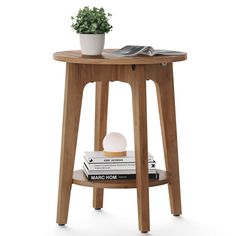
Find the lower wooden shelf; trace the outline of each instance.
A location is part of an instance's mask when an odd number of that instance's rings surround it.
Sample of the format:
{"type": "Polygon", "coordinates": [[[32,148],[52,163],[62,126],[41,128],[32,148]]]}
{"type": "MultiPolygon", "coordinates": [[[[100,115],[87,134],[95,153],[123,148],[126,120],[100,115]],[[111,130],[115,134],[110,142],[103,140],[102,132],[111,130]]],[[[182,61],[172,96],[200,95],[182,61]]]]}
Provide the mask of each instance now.
{"type": "MultiPolygon", "coordinates": [[[[104,188],[136,188],[136,180],[102,180],[96,181],[98,180],[92,181],[87,179],[87,178],[83,172],[81,169],[79,170],[74,171],[73,176],[73,184],[75,184],[89,187],[104,188]]],[[[149,181],[149,185],[150,187],[155,186],[166,184],[169,182],[169,177],[167,172],[162,170],[158,170],[159,175],[159,179],[150,179],[149,181]]]]}

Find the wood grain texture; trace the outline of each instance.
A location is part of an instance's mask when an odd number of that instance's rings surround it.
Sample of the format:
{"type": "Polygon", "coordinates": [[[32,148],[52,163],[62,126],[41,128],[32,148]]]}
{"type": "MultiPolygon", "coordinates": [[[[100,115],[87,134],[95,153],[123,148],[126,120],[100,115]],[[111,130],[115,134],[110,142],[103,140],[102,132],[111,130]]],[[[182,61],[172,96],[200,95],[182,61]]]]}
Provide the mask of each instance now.
{"type": "Polygon", "coordinates": [[[95,122],[94,141],[94,150],[99,151],[103,150],[103,138],[105,137],[107,128],[107,121],[108,103],[109,83],[110,82],[96,82],[96,86],[95,103],[95,122]]]}
{"type": "Polygon", "coordinates": [[[84,84],[79,77],[79,65],[73,64],[68,63],[66,69],[65,95],[64,100],[64,105],[63,126],[62,133],[61,156],[60,164],[59,183],[58,197],[57,216],[57,224],[66,224],[67,222],[68,213],[72,180],[76,147],[78,130],[79,126],[80,114],[84,84]]]}
{"type": "Polygon", "coordinates": [[[112,158],[113,157],[123,157],[127,155],[127,152],[126,151],[118,152],[113,152],[103,151],[103,155],[106,157],[112,158]]]}
{"type": "MultiPolygon", "coordinates": [[[[94,149],[95,151],[99,151],[103,150],[103,146],[102,141],[103,143],[103,138],[105,137],[107,128],[107,119],[108,103],[109,83],[108,81],[104,82],[100,81],[101,82],[96,82],[95,106],[95,121],[94,142],[94,149]]],[[[96,210],[97,209],[103,208],[103,203],[104,189],[102,188],[94,188],[93,191],[93,206],[96,210]]]]}
{"type": "Polygon", "coordinates": [[[93,64],[114,65],[123,65],[142,64],[156,64],[172,62],[181,61],[186,59],[187,58],[187,54],[175,56],[162,56],[160,55],[151,57],[149,56],[139,55],[132,57],[118,57],[107,53],[107,52],[111,52],[115,50],[116,49],[106,49],[108,50],[104,50],[103,54],[98,56],[90,56],[82,55],[80,50],[75,50],[58,52],[54,53],[53,58],[56,60],[66,62],[82,64],[88,64],[92,65],[93,64]]]}
{"type": "Polygon", "coordinates": [[[92,65],[82,64],[80,65],[81,71],[81,76],[88,82],[98,82],[103,81],[101,82],[118,81],[127,82],[132,75],[132,66],[130,65],[92,65]]]}
{"type": "Polygon", "coordinates": [[[178,154],[177,141],[176,121],[175,106],[174,89],[173,74],[172,63],[168,63],[167,65],[162,68],[164,76],[159,78],[158,81],[159,82],[155,81],[156,88],[158,100],[159,109],[161,125],[162,134],[164,151],[166,170],[170,173],[169,192],[170,203],[171,207],[171,211],[173,215],[178,215],[182,214],[181,205],[180,184],[178,154]]]}
{"type": "Polygon", "coordinates": [[[138,65],[133,73],[134,75],[130,83],[132,91],[133,114],[134,132],[135,153],[136,165],[136,174],[137,196],[138,208],[139,230],[142,232],[147,232],[150,230],[149,209],[149,189],[148,166],[148,154],[147,131],[147,122],[146,99],[146,82],[144,70],[144,66],[138,65]]]}
{"type": "Polygon", "coordinates": [[[105,189],[101,188],[94,187],[93,190],[93,208],[95,209],[99,209],[103,208],[103,202],[104,194],[104,190],[105,189]]]}
{"type": "MultiPolygon", "coordinates": [[[[119,81],[123,82],[128,83],[132,80],[136,66],[134,65],[95,65],[79,64],[80,70],[80,75],[86,83],[95,82],[102,82],[119,81]]],[[[165,72],[164,67],[160,64],[155,64],[151,65],[142,65],[144,69],[145,77],[146,80],[153,80],[157,81],[159,77],[160,78],[165,76],[165,72]]]]}
{"type": "MultiPolygon", "coordinates": [[[[97,189],[110,188],[136,188],[137,186],[136,180],[113,180],[107,181],[109,180],[102,181],[98,180],[94,181],[89,181],[83,172],[83,170],[75,170],[73,176],[73,184],[89,187],[93,187],[97,189]]],[[[159,176],[159,180],[149,179],[149,187],[151,187],[163,185],[168,183],[169,181],[169,176],[167,172],[162,170],[158,170],[159,176]]]]}

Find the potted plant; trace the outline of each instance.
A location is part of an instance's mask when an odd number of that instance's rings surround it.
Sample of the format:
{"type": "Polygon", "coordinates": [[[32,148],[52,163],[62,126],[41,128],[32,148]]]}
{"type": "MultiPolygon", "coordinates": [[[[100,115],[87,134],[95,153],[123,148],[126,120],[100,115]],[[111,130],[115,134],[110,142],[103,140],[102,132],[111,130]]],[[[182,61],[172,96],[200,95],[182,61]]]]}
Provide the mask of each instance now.
{"type": "Polygon", "coordinates": [[[111,31],[112,27],[109,23],[109,18],[110,20],[111,15],[110,13],[106,13],[104,9],[102,8],[95,8],[97,7],[90,8],[86,6],[85,8],[79,9],[79,10],[77,15],[73,17],[74,16],[71,17],[73,22],[71,27],[76,31],[76,33],[80,34],[80,43],[82,54],[89,55],[100,55],[102,52],[104,48],[105,38],[105,33],[107,33],[111,31]]]}

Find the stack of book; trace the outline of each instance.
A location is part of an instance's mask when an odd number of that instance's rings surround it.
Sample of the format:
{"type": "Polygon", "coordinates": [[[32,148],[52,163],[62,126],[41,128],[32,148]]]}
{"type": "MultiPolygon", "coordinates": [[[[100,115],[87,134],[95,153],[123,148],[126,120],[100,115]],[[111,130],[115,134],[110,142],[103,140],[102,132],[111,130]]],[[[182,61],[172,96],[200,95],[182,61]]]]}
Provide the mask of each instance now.
{"type": "MultiPolygon", "coordinates": [[[[102,151],[96,151],[92,152],[84,152],[84,159],[83,170],[89,181],[90,180],[111,180],[132,179],[136,179],[136,173],[135,158],[134,151],[127,151],[127,156],[121,157],[105,157],[102,151]]],[[[156,163],[152,155],[148,153],[148,170],[150,179],[158,179],[159,175],[156,168],[156,163]]]]}

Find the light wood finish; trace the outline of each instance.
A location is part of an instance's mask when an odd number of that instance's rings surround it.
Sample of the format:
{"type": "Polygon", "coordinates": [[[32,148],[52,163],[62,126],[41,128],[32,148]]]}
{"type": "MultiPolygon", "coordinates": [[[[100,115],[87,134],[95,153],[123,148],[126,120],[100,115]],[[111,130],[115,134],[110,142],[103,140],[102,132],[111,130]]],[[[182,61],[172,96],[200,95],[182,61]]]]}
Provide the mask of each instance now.
{"type": "Polygon", "coordinates": [[[82,56],[79,50],[54,53],[54,59],[61,61],[67,62],[67,69],[65,98],[61,159],[58,201],[58,211],[57,220],[58,224],[65,224],[67,220],[71,186],[72,183],[85,186],[89,186],[94,188],[93,197],[93,208],[103,208],[103,188],[137,188],[138,215],[139,221],[139,228],[141,232],[147,232],[150,230],[149,219],[149,187],[168,183],[171,209],[172,214],[177,215],[181,214],[180,184],[179,175],[176,125],[172,62],[186,60],[187,54],[180,56],[161,56],[149,57],[145,56],[127,57],[114,57],[105,53],[99,57],[87,56],[82,56]],[[134,130],[136,165],[136,172],[137,176],[136,180],[88,181],[81,169],[73,173],[77,134],[78,130],[83,88],[88,82],[96,82],[96,98],[94,150],[103,150],[102,141],[106,134],[107,118],[108,94],[108,87],[109,81],[120,81],[130,84],[132,91],[134,130]],[[160,175],[160,180],[148,180],[148,161],[147,157],[148,151],[147,130],[146,97],[146,80],[153,80],[156,86],[160,115],[166,166],[167,172],[159,171],[160,175]]]}
{"type": "Polygon", "coordinates": [[[101,210],[99,209],[103,208],[103,204],[104,190],[105,189],[101,188],[94,187],[93,190],[93,208],[97,210],[101,210]]]}
{"type": "Polygon", "coordinates": [[[120,152],[111,152],[103,151],[104,156],[107,157],[123,157],[127,155],[127,152],[126,151],[120,152]]]}
{"type": "MultiPolygon", "coordinates": [[[[100,81],[101,82],[96,82],[95,106],[95,123],[94,144],[94,149],[95,151],[99,151],[103,150],[103,146],[102,141],[103,143],[103,138],[105,137],[107,128],[107,119],[108,101],[109,85],[109,81],[104,82],[100,81]]],[[[94,188],[93,191],[93,206],[95,209],[99,209],[103,208],[103,203],[104,189],[102,188],[94,188]]]]}
{"type": "Polygon", "coordinates": [[[162,134],[165,159],[166,169],[170,174],[170,180],[168,185],[169,189],[169,195],[171,210],[172,214],[176,216],[182,214],[181,205],[180,185],[178,155],[177,142],[176,120],[175,109],[174,89],[172,63],[168,63],[167,65],[162,68],[163,76],[164,77],[160,77],[158,82],[155,81],[156,89],[157,92],[159,109],[161,125],[162,134]]]}
{"type": "MultiPolygon", "coordinates": [[[[83,170],[75,170],[73,176],[73,182],[74,184],[88,187],[93,187],[98,189],[109,188],[136,188],[137,185],[136,180],[104,180],[106,181],[98,180],[92,181],[88,180],[84,173],[83,174],[83,170]]],[[[149,182],[149,187],[152,187],[167,184],[169,181],[169,177],[168,173],[162,170],[158,170],[159,175],[159,179],[158,180],[154,179],[150,179],[149,182]]]]}
{"type": "Polygon", "coordinates": [[[63,126],[62,133],[61,156],[60,164],[59,185],[58,197],[57,218],[57,224],[66,224],[67,222],[68,213],[72,180],[76,147],[77,137],[79,125],[80,114],[84,84],[80,79],[79,72],[79,66],[76,64],[67,64],[66,73],[65,92],[64,105],[64,109],[63,126]]]}
{"type": "Polygon", "coordinates": [[[144,66],[138,65],[133,73],[133,77],[130,83],[132,91],[133,112],[134,134],[135,151],[136,165],[136,176],[138,211],[139,227],[140,232],[147,232],[150,230],[149,215],[149,189],[148,166],[148,154],[147,131],[147,122],[146,99],[146,82],[144,70],[144,66]]]}
{"type": "Polygon", "coordinates": [[[82,56],[81,51],[68,51],[58,52],[54,53],[54,59],[60,61],[82,64],[90,64],[90,65],[94,64],[113,65],[138,64],[156,64],[173,62],[185,60],[187,58],[187,54],[183,55],[173,56],[162,56],[160,55],[151,57],[149,56],[139,55],[132,57],[119,57],[106,53],[109,52],[114,51],[114,49],[109,49],[111,50],[104,50],[103,54],[98,56],[89,56],[83,55],[82,56]]]}

